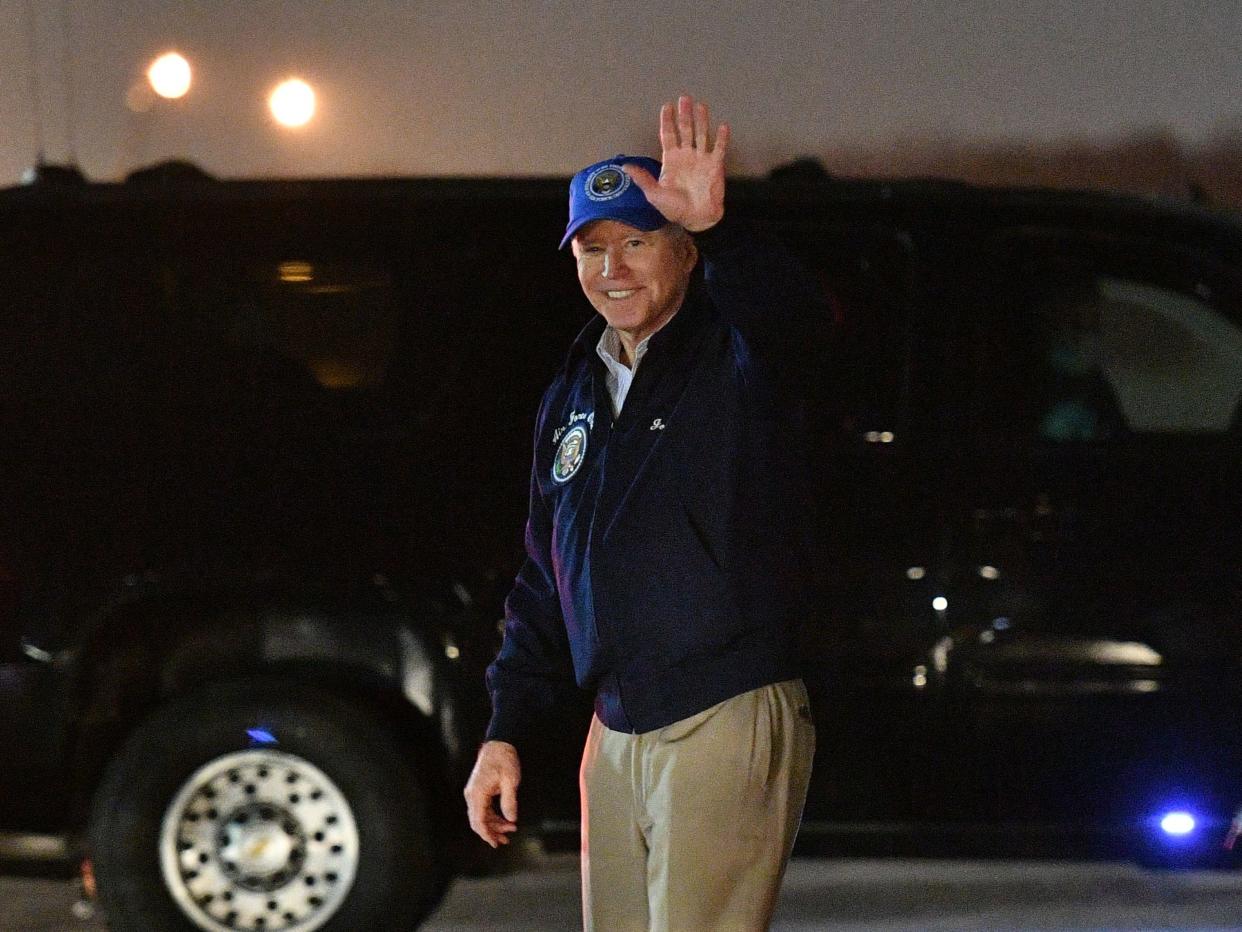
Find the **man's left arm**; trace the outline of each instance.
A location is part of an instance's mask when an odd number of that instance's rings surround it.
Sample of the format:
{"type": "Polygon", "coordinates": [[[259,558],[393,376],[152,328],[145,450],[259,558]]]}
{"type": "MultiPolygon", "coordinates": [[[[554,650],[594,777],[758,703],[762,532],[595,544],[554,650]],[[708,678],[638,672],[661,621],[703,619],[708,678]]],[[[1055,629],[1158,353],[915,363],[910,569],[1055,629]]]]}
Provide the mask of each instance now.
{"type": "Polygon", "coordinates": [[[771,234],[754,232],[728,218],[693,236],[704,262],[704,284],[716,309],[743,337],[749,346],[775,366],[797,369],[800,361],[814,358],[816,349],[829,338],[830,312],[824,292],[806,268],[771,234]]]}
{"type": "Polygon", "coordinates": [[[671,223],[678,224],[691,233],[704,261],[705,284],[717,309],[761,358],[781,377],[792,376],[804,367],[800,363],[817,355],[817,349],[827,339],[829,317],[826,299],[812,277],[776,239],[741,229],[732,218],[725,219],[725,156],[730,136],[728,123],[721,123],[712,136],[708,106],[683,95],[675,105],[665,103],[660,110],[661,174],[657,180],[638,165],[623,166],[653,206],[671,223]]]}

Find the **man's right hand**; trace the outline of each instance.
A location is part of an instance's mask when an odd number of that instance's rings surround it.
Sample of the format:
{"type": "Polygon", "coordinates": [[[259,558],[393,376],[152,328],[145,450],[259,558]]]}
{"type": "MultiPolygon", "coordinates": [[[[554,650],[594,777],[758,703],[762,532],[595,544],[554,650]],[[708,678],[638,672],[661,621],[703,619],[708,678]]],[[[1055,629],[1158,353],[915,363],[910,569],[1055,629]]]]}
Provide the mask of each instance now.
{"type": "Polygon", "coordinates": [[[510,842],[509,834],[517,829],[517,790],[521,777],[520,763],[516,748],[507,742],[491,740],[483,743],[464,791],[471,828],[493,848],[510,842]],[[492,801],[500,796],[501,815],[496,813],[492,801]]]}

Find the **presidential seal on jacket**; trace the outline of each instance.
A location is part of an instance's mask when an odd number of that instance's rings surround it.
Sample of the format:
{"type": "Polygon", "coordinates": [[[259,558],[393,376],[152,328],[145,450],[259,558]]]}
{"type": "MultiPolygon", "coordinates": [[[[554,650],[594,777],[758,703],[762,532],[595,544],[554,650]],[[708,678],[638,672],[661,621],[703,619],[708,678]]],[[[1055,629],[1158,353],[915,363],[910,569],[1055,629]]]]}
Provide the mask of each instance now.
{"type": "Polygon", "coordinates": [[[583,424],[576,424],[565,433],[560,442],[552,467],[552,479],[560,484],[566,482],[576,474],[584,459],[587,446],[587,433],[583,424]]]}

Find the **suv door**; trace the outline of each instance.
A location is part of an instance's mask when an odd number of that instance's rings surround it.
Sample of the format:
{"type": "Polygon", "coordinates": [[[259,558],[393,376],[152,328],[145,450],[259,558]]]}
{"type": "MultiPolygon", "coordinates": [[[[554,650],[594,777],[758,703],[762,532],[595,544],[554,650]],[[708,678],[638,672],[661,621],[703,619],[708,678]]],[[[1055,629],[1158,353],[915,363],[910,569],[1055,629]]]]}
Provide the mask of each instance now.
{"type": "Polygon", "coordinates": [[[1016,230],[996,237],[979,255],[978,273],[945,304],[943,319],[956,350],[947,360],[964,392],[942,408],[946,431],[957,438],[950,521],[953,562],[946,614],[954,723],[961,745],[978,748],[991,791],[979,815],[1002,821],[1053,822],[1087,828],[1123,824],[1173,805],[1223,814],[1238,798],[1237,662],[1242,646],[1242,459],[1239,455],[1239,408],[1242,396],[1242,285],[1233,269],[1162,243],[1107,235],[1016,230]]]}
{"type": "Polygon", "coordinates": [[[803,631],[805,678],[817,716],[817,758],[807,803],[807,835],[838,833],[923,820],[931,778],[931,755],[939,742],[941,715],[930,663],[941,632],[932,604],[939,547],[937,477],[923,425],[928,367],[910,335],[917,291],[914,241],[898,227],[860,224],[854,227],[819,232],[808,260],[821,276],[833,315],[833,330],[823,363],[822,402],[815,419],[817,483],[812,520],[821,572],[816,596],[820,606],[803,631]]]}

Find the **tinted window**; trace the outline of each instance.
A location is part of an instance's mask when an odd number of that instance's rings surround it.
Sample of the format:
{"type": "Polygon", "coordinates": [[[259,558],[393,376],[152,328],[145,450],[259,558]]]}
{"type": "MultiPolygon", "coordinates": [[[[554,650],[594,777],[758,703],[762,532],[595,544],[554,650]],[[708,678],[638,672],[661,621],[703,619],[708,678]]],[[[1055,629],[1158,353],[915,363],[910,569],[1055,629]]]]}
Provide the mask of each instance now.
{"type": "Polygon", "coordinates": [[[374,386],[383,381],[395,348],[398,318],[391,274],[373,260],[339,259],[317,262],[296,256],[243,262],[231,267],[216,260],[203,267],[181,268],[176,276],[185,323],[218,341],[229,343],[246,353],[260,356],[267,352],[291,365],[323,388],[335,390],[374,386]]]}
{"type": "Polygon", "coordinates": [[[1128,428],[1137,432],[1227,432],[1242,395],[1242,328],[1195,295],[1185,295],[1145,282],[1102,276],[1097,281],[1099,368],[1117,402],[1128,428]]]}
{"type": "MultiPolygon", "coordinates": [[[[1067,258],[1043,264],[1028,256],[1026,266],[981,297],[982,307],[968,340],[975,375],[974,412],[983,430],[1055,444],[1104,443],[1135,435],[1225,434],[1237,420],[1242,391],[1242,317],[1229,300],[1220,300],[1202,277],[1186,276],[1179,282],[1163,281],[1100,255],[1073,255],[1075,244],[1064,243],[1067,258]]],[[[1184,274],[1194,263],[1181,259],[1184,274]]]]}

